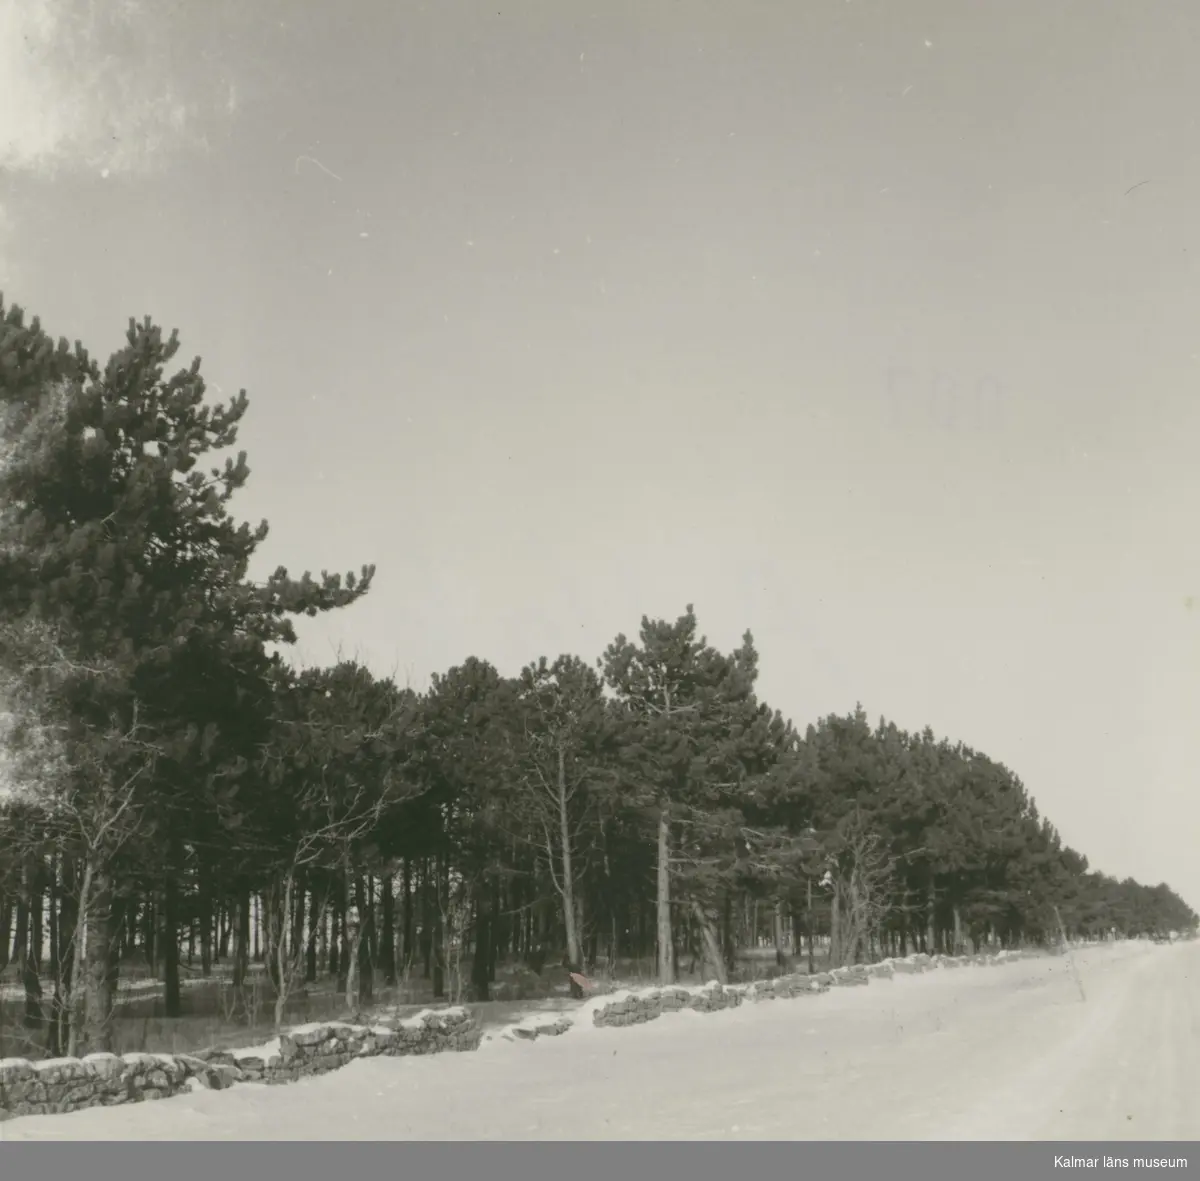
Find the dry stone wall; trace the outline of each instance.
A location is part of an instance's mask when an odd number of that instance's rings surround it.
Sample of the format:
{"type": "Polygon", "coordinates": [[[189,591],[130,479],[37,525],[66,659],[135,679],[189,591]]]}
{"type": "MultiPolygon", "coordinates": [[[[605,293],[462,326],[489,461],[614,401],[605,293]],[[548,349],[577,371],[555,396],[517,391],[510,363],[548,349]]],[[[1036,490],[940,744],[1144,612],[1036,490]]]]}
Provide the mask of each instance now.
{"type": "Polygon", "coordinates": [[[0,1119],[29,1114],[45,1114],[165,1098],[189,1089],[225,1089],[244,1082],[279,1084],[337,1069],[356,1058],[382,1055],[401,1056],[475,1050],[482,1034],[469,1012],[459,1008],[426,1012],[405,1020],[382,1020],[372,1027],[328,1022],[293,1029],[265,1047],[247,1051],[204,1051],[194,1055],[102,1054],[34,1062],[21,1059],[0,1059],[0,1119]]]}
{"type": "Polygon", "coordinates": [[[110,1054],[93,1054],[81,1059],[63,1058],[34,1062],[21,1059],[0,1059],[0,1119],[25,1114],[66,1112],[94,1106],[108,1106],[168,1097],[186,1088],[190,1070],[179,1058],[167,1055],[130,1054],[120,1057],[110,1054]]]}
{"type": "MultiPolygon", "coordinates": [[[[472,1051],[479,1047],[483,1033],[467,1009],[430,1010],[408,1019],[381,1019],[374,1025],[322,1023],[292,1029],[264,1047],[231,1051],[210,1050],[193,1055],[137,1054],[93,1054],[81,1059],[64,1058],[35,1062],[19,1059],[0,1059],[0,1120],[28,1114],[54,1113],[166,1098],[188,1089],[225,1089],[242,1083],[280,1084],[333,1071],[358,1058],[472,1051]]],[[[766,1001],[817,996],[835,987],[867,986],[871,979],[957,968],[969,964],[986,966],[1032,956],[1037,952],[1014,951],[959,957],[917,955],[815,974],[789,975],[747,985],[723,986],[716,982],[693,988],[678,987],[621,992],[595,998],[573,1013],[529,1018],[498,1033],[501,1040],[528,1040],[561,1035],[588,1018],[596,1028],[637,1025],[677,1011],[710,1013],[766,1001]]]]}
{"type": "Polygon", "coordinates": [[[787,975],[746,985],[723,986],[715,982],[696,988],[669,988],[620,993],[594,1001],[591,1006],[591,1022],[598,1027],[624,1026],[644,1023],[669,1013],[685,1010],[708,1013],[736,1007],[743,1004],[820,995],[836,987],[866,986],[874,978],[892,979],[898,974],[914,974],[968,965],[990,965],[1028,957],[1032,952],[1001,952],[960,957],[916,955],[869,965],[854,965],[812,975],[802,974],[787,975]]]}

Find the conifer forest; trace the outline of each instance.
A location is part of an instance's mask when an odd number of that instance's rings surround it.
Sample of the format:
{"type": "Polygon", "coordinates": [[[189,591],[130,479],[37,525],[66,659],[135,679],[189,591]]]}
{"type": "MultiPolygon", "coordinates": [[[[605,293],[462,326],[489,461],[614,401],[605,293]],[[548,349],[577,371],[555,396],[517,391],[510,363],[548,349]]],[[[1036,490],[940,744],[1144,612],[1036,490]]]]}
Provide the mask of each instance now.
{"type": "Polygon", "coordinates": [[[844,965],[890,955],[1194,932],[1198,916],[1166,885],[1110,878],[1064,842],[1015,769],[961,737],[906,731],[859,708],[793,721],[757,695],[760,654],[749,630],[730,652],[710,645],[692,608],[615,637],[601,653],[537,653],[513,676],[470,654],[417,692],[353,659],[305,669],[288,659],[298,617],[349,611],[375,588],[375,567],[317,577],[251,569],[268,527],[239,521],[236,500],[252,469],[236,444],[248,397],[213,401],[196,362],[181,364],[178,341],[148,320],[130,323],[125,345],[104,363],[52,336],[16,305],[0,303],[0,976],[20,992],[15,1012],[49,1056],[111,1049],[114,1011],[126,966],[138,960],[161,982],[166,1016],[181,1013],[185,978],[225,973],[235,1000],[260,976],[280,1024],[290,997],[321,984],[337,991],[352,1010],[403,980],[419,981],[434,1000],[489,1001],[501,966],[518,962],[570,986],[632,960],[663,984],[687,971],[728,982],[743,970],[741,952],[760,947],[796,962],[844,965]]]}

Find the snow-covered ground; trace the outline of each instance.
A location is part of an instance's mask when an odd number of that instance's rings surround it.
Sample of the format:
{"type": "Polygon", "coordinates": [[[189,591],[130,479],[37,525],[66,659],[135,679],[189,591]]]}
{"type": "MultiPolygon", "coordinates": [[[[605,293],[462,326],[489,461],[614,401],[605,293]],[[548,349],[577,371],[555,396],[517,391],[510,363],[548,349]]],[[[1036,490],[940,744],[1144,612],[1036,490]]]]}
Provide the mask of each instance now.
{"type": "Polygon", "coordinates": [[[561,1037],[526,1042],[488,1041],[478,1053],[360,1060],[332,1074],[281,1087],[242,1085],[226,1092],[202,1091],[159,1102],[16,1120],[0,1125],[0,1140],[73,1139],[298,1139],[1192,1139],[1200,1136],[1200,942],[1164,947],[1131,943],[1074,953],[1086,1000],[1065,957],[873,980],[868,988],[836,989],[827,995],[765,1002],[717,1014],[680,1013],[639,1026],[599,1029],[579,1025],[561,1037]]]}
{"type": "MultiPolygon", "coordinates": [[[[155,978],[146,979],[122,979],[118,981],[116,1003],[121,1004],[141,999],[164,990],[163,982],[155,978]]],[[[17,981],[0,985],[0,1000],[11,1002],[22,1002],[25,994],[23,985],[17,981]]],[[[181,988],[212,986],[214,978],[185,978],[180,981],[181,988]]],[[[51,981],[42,979],[43,998],[51,996],[53,992],[53,985],[51,981]]]]}

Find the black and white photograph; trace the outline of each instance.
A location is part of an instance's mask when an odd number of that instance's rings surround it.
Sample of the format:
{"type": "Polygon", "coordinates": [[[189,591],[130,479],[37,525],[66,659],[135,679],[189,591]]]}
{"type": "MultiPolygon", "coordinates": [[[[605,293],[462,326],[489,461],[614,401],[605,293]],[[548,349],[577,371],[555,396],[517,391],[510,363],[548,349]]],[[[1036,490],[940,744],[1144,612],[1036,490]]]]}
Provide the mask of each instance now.
{"type": "MultiPolygon", "coordinates": [[[[1184,0],[0,0],[0,1173],[24,1176],[33,1142],[488,1142],[787,1144],[786,1174],[842,1175],[808,1152],[865,1142],[1046,1145],[1038,1169],[1187,1171],[1200,1123],[1200,2],[1184,0]]],[[[604,1175],[659,1176],[631,1155],[604,1175]]]]}

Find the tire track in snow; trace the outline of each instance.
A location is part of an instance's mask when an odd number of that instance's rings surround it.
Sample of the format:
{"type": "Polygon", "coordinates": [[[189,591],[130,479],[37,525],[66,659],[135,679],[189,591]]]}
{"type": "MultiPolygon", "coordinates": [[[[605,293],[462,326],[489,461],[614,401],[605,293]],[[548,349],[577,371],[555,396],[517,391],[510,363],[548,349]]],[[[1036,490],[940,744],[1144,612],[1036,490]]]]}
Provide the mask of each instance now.
{"type": "Polygon", "coordinates": [[[1136,950],[1108,961],[1092,955],[1082,971],[1088,998],[1073,1005],[1045,1006],[1028,1014],[1025,1028],[1012,1040],[1026,1049],[1036,1044],[1038,1054],[1023,1064],[1011,1062],[971,1108],[952,1123],[946,1139],[985,1140],[1190,1139],[1200,1133],[1200,1107],[1197,1100],[1194,1023],[1187,1018],[1196,990],[1188,987],[1188,968],[1197,964],[1199,947],[1136,950]]]}

